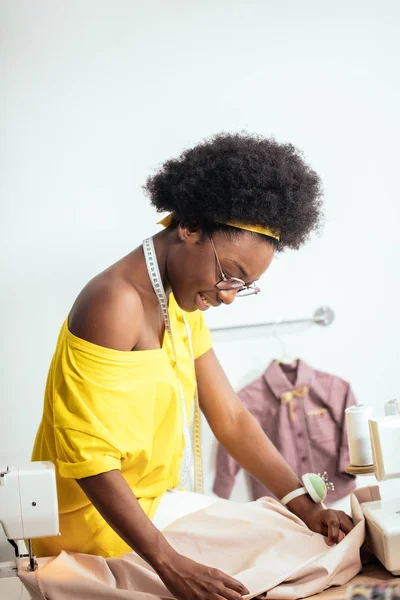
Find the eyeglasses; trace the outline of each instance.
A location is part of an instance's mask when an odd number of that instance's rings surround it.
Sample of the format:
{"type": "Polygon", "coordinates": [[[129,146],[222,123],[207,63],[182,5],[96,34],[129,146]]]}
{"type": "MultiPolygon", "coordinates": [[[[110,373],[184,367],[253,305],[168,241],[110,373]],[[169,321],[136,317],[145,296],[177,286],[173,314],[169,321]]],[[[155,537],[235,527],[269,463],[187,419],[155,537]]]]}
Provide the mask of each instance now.
{"type": "Polygon", "coordinates": [[[237,296],[242,297],[257,294],[262,290],[258,287],[253,284],[247,284],[242,280],[238,278],[232,277],[227,277],[224,273],[221,266],[215,247],[211,234],[209,237],[215,256],[222,279],[215,284],[218,289],[222,291],[231,291],[235,290],[237,296]]]}

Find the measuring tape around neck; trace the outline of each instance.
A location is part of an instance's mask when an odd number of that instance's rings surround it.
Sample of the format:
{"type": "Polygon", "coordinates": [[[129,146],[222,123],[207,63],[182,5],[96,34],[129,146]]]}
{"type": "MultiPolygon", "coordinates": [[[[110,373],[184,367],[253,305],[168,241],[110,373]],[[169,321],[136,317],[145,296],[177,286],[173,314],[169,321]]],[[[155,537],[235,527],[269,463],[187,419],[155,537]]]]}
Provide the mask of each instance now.
{"type": "MultiPolygon", "coordinates": [[[[178,486],[173,489],[178,489],[184,486],[187,480],[192,461],[192,454],[191,441],[187,423],[186,407],[183,389],[179,379],[179,369],[177,357],[168,310],[168,304],[160,273],[153,240],[152,238],[146,238],[143,243],[143,249],[149,276],[161,309],[165,325],[165,329],[170,341],[174,356],[175,364],[175,369],[177,373],[177,382],[181,398],[182,408],[182,425],[184,440],[184,450],[183,459],[180,471],[180,480],[178,486]]],[[[203,493],[203,484],[200,431],[200,411],[198,398],[197,385],[195,381],[194,430],[194,470],[195,474],[194,483],[195,492],[199,493],[203,493]]],[[[194,358],[191,335],[191,331],[184,313],[182,310],[182,313],[188,335],[190,349],[194,366],[194,358]]]]}

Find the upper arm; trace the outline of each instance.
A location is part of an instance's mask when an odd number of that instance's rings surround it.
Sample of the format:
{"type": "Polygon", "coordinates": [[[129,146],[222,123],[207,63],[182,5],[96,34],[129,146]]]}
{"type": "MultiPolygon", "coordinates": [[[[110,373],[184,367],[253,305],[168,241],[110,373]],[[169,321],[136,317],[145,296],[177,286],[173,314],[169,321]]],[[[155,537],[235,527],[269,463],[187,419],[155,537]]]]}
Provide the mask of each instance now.
{"type": "Polygon", "coordinates": [[[239,413],[245,410],[239,398],[230,383],[213,350],[211,349],[201,356],[195,361],[196,373],[199,395],[199,402],[202,410],[213,432],[218,439],[223,436],[234,423],[239,413]]]}
{"type": "Polygon", "coordinates": [[[103,347],[130,352],[138,342],[140,333],[140,328],[143,317],[143,306],[138,292],[129,284],[122,280],[104,280],[98,282],[94,281],[87,285],[77,299],[69,315],[68,327],[72,334],[80,338],[103,347]]]}

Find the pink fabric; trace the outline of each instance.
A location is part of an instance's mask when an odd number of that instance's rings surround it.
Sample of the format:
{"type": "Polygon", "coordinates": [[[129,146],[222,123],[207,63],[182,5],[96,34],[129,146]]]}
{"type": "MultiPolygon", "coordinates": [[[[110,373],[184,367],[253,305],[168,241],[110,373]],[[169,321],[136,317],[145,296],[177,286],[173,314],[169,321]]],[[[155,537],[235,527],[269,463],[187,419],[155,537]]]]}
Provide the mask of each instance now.
{"type": "MultiPolygon", "coordinates": [[[[337,377],[314,369],[300,359],[294,366],[271,362],[264,374],[246,387],[239,393],[240,399],[255,418],[286,461],[299,476],[309,472],[321,473],[327,471],[335,486],[335,491],[329,494],[327,503],[336,501],[348,495],[355,487],[355,478],[345,472],[349,460],[347,436],[344,411],[347,407],[356,403],[354,396],[348,383],[337,377]],[[291,420],[289,403],[281,403],[281,395],[307,385],[309,391],[305,397],[293,397],[294,418],[291,420]]],[[[219,445],[217,453],[216,473],[213,491],[222,498],[229,498],[240,466],[226,451],[223,447],[219,445]]],[[[274,495],[255,479],[251,478],[251,486],[254,499],[274,495]]]]}
{"type": "MultiPolygon", "coordinates": [[[[276,501],[270,498],[265,498],[258,501],[245,504],[219,500],[212,505],[179,519],[167,527],[163,533],[173,547],[182,554],[202,563],[221,569],[244,583],[250,591],[248,598],[264,597],[264,593],[268,591],[268,598],[295,599],[317,593],[332,585],[342,585],[356,575],[361,567],[359,551],[364,539],[365,529],[361,508],[355,498],[352,507],[357,524],[350,534],[335,547],[328,547],[324,537],[309,530],[304,523],[276,501]]],[[[159,578],[149,565],[133,552],[118,558],[107,559],[90,555],[62,553],[57,558],[39,559],[39,569],[34,573],[27,572],[21,562],[19,575],[35,600],[155,600],[172,597],[159,578]]]]}

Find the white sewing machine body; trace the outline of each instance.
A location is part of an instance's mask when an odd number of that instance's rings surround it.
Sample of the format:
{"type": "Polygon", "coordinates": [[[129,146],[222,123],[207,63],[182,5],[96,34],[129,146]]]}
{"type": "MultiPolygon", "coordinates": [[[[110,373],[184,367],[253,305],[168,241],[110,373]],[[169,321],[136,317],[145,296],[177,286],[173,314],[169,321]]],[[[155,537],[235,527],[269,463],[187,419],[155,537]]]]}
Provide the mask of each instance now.
{"type": "Polygon", "coordinates": [[[18,576],[17,567],[16,563],[13,560],[8,562],[0,563],[0,596],[1,600],[30,600],[31,598],[27,590],[18,576]]]}
{"type": "MultiPolygon", "coordinates": [[[[0,522],[8,539],[12,541],[16,552],[16,558],[27,557],[27,568],[34,569],[35,563],[30,546],[30,539],[50,536],[59,535],[58,504],[55,471],[54,465],[49,462],[32,462],[23,467],[12,467],[0,468],[0,522]],[[22,554],[20,548],[25,545],[16,543],[28,539],[29,555],[22,554]]],[[[0,563],[0,598],[10,600],[27,600],[31,598],[18,577],[16,562],[0,563]]]]}
{"type": "Polygon", "coordinates": [[[400,576],[400,498],[391,500],[366,502],[362,504],[362,508],[366,521],[367,536],[368,542],[370,548],[387,570],[391,571],[393,575],[400,576]]]}
{"type": "MultiPolygon", "coordinates": [[[[367,541],[370,548],[387,570],[391,571],[393,575],[400,575],[400,496],[394,499],[366,502],[361,505],[366,521],[367,541]]],[[[373,472],[378,482],[386,480],[400,478],[400,415],[388,416],[381,419],[369,418],[369,426],[373,463],[373,472]]]]}

